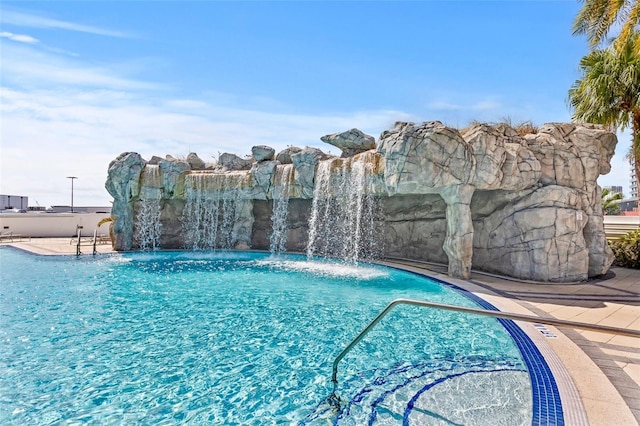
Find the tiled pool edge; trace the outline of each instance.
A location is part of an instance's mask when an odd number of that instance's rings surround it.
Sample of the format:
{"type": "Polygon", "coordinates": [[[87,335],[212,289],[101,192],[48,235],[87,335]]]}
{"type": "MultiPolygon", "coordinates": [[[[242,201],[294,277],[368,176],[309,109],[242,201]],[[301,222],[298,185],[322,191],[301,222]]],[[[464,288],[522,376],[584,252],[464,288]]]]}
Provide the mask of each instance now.
{"type": "MultiPolygon", "coordinates": [[[[518,347],[529,372],[531,380],[533,401],[532,414],[532,425],[564,425],[565,421],[561,396],[553,374],[546,360],[536,345],[524,331],[511,320],[497,319],[509,333],[518,347]]],[[[497,307],[468,290],[451,283],[435,278],[441,283],[456,290],[477,303],[483,308],[488,310],[499,311],[497,307]]]]}
{"type": "Polygon", "coordinates": [[[561,359],[546,341],[547,337],[538,330],[533,329],[532,324],[520,323],[520,327],[534,343],[546,361],[556,382],[562,403],[562,407],[566,425],[585,425],[589,424],[586,409],[583,403],[577,388],[569,372],[565,367],[561,359]]]}
{"type": "MultiPolygon", "coordinates": [[[[640,399],[639,388],[633,382],[628,386],[632,379],[625,375],[627,383],[621,383],[619,376],[607,374],[613,361],[598,348],[597,340],[587,338],[577,331],[569,328],[559,329],[547,326],[556,336],[550,336],[530,324],[524,324],[522,328],[538,345],[549,364],[559,388],[565,414],[565,424],[593,424],[640,425],[640,399]],[[544,348],[549,348],[545,353],[544,348]]],[[[448,282],[452,282],[489,301],[503,311],[552,318],[556,316],[531,302],[511,295],[508,289],[511,285],[513,290],[519,288],[519,282],[510,281],[506,284],[496,286],[489,281],[485,281],[477,277],[470,280],[459,280],[446,276],[444,272],[432,269],[429,265],[422,265],[417,262],[398,262],[401,268],[413,268],[416,272],[448,282]]]]}
{"type": "MultiPolygon", "coordinates": [[[[541,335],[525,332],[526,327],[519,327],[514,321],[499,319],[518,347],[528,368],[532,384],[533,402],[532,425],[582,425],[589,424],[584,406],[574,383],[564,365],[558,356],[548,344],[543,340],[541,335]]],[[[417,267],[392,262],[379,262],[386,266],[426,276],[442,284],[463,294],[473,300],[487,310],[501,311],[496,306],[464,287],[467,283],[457,284],[451,281],[457,281],[436,272],[424,270],[417,267]]]]}

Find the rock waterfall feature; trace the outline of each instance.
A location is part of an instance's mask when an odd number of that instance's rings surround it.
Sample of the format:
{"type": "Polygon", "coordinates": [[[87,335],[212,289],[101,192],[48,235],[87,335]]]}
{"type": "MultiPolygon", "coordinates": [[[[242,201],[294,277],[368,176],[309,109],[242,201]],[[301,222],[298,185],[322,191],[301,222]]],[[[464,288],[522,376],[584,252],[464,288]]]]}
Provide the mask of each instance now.
{"type": "Polygon", "coordinates": [[[615,135],[599,125],[556,123],[542,125],[536,133],[522,135],[507,125],[473,124],[462,132],[436,121],[420,123],[398,122],[376,140],[356,129],[320,138],[343,151],[340,157],[331,156],[316,148],[289,147],[276,154],[272,147],[254,146],[250,159],[224,152],[214,164],[207,164],[192,152],[184,161],[170,156],[145,160],[137,153],[123,153],[110,163],[106,188],[114,198],[111,233],[115,250],[184,249],[205,250],[230,249],[269,249],[273,252],[292,251],[340,257],[348,261],[382,257],[395,257],[447,263],[451,277],[469,278],[471,268],[528,280],[551,282],[579,281],[606,273],[613,260],[604,233],[598,176],[609,172],[617,140],[615,135]]]}

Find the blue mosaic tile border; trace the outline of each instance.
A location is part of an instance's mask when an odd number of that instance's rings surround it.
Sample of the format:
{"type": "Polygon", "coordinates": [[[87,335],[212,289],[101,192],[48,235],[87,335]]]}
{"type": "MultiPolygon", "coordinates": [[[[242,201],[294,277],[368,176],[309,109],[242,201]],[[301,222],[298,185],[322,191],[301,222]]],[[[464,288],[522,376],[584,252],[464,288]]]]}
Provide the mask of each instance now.
{"type": "MultiPolygon", "coordinates": [[[[533,394],[532,421],[532,426],[564,425],[564,419],[559,391],[556,382],[548,365],[541,353],[528,336],[512,320],[502,319],[497,319],[511,335],[521,354],[529,372],[533,394]]],[[[464,295],[478,304],[484,309],[495,311],[500,311],[495,306],[467,290],[456,285],[427,274],[423,274],[396,267],[410,273],[425,276],[464,295]]]]}
{"type": "MultiPolygon", "coordinates": [[[[538,349],[528,336],[512,320],[498,319],[498,320],[512,336],[521,353],[530,374],[533,397],[533,408],[532,425],[564,425],[564,420],[559,392],[551,370],[538,349]]],[[[466,296],[471,298],[488,310],[498,310],[494,306],[475,295],[463,290],[466,296]]]]}

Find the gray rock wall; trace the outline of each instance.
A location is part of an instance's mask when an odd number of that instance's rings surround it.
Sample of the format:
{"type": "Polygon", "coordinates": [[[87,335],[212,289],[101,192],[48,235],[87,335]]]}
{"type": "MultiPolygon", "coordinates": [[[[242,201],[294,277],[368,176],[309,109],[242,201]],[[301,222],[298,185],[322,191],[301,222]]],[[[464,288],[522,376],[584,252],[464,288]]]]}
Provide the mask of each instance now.
{"type": "Polygon", "coordinates": [[[384,223],[384,252],[386,256],[430,261],[442,263],[448,263],[448,258],[443,249],[446,235],[446,205],[442,197],[436,194],[428,195],[397,195],[384,199],[383,205],[384,223]]]}
{"type": "MultiPolygon", "coordinates": [[[[311,200],[307,199],[291,199],[289,202],[289,208],[287,224],[287,250],[291,252],[304,252],[307,244],[308,228],[309,217],[311,208],[311,200]]],[[[252,233],[251,248],[259,250],[268,250],[270,246],[270,238],[272,230],[272,217],[273,200],[268,201],[254,201],[253,206],[253,212],[254,220],[252,233]]]]}
{"type": "Polygon", "coordinates": [[[270,147],[258,146],[244,159],[234,154],[223,153],[215,164],[205,164],[194,152],[185,160],[155,157],[148,163],[136,153],[123,153],[109,165],[106,187],[114,198],[112,231],[115,250],[130,250],[142,246],[135,238],[142,225],[137,222],[148,205],[160,206],[158,244],[163,248],[188,248],[194,232],[214,232],[207,245],[200,240],[198,248],[211,248],[225,238],[230,249],[268,249],[274,200],[288,197],[287,250],[304,251],[310,231],[314,191],[317,185],[327,185],[323,197],[344,198],[345,182],[362,182],[369,194],[380,200],[382,216],[375,219],[375,239],[385,256],[449,263],[449,275],[468,279],[471,268],[532,280],[559,282],[583,280],[606,273],[613,259],[604,234],[598,175],[608,173],[617,141],[615,135],[600,126],[556,123],[542,125],[537,133],[523,136],[506,125],[475,124],[461,132],[437,122],[413,123],[399,122],[375,139],[355,129],[322,138],[342,149],[342,158],[332,157],[318,149],[290,147],[276,155],[270,147]],[[215,214],[205,211],[204,206],[215,206],[215,214]],[[366,175],[354,180],[356,170],[366,175]]]}

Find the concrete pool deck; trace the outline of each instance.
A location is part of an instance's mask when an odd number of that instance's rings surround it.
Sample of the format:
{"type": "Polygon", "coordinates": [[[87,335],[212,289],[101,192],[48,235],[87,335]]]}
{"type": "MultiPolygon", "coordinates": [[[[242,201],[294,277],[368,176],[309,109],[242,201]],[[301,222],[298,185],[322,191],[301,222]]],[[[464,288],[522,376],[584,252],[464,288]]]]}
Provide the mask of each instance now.
{"type": "MultiPolygon", "coordinates": [[[[520,326],[538,346],[553,372],[562,396],[566,424],[587,424],[595,425],[614,424],[618,426],[640,424],[640,338],[597,332],[547,326],[542,327],[520,322],[520,326]]],[[[544,284],[523,282],[474,272],[470,280],[460,280],[448,278],[445,267],[416,261],[396,259],[381,263],[432,276],[452,283],[473,293],[494,305],[502,311],[602,325],[628,330],[640,331],[640,271],[613,267],[605,277],[584,283],[570,284],[544,284]]],[[[34,238],[28,241],[2,241],[1,245],[8,245],[40,255],[76,255],[76,244],[70,244],[72,238],[34,238]]],[[[95,247],[100,254],[113,253],[110,244],[100,244],[95,247]]],[[[91,255],[93,246],[82,244],[81,249],[83,255],[91,255]]]]}

